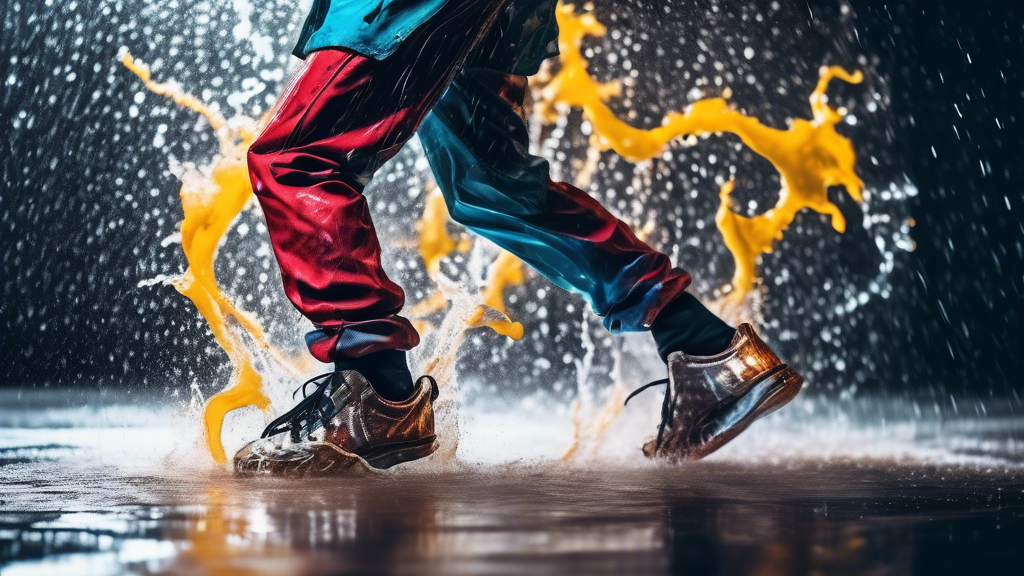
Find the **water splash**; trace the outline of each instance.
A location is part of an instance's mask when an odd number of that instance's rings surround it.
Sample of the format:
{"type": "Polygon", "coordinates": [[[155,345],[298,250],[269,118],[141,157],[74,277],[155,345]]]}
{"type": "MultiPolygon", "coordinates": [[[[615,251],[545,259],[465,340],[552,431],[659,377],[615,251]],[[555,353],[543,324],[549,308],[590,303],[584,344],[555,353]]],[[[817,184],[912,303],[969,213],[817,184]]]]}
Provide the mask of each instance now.
{"type": "MultiPolygon", "coordinates": [[[[729,107],[725,97],[699,100],[682,113],[668,113],[660,127],[649,130],[636,129],[617,118],[606,103],[622,89],[618,83],[599,83],[591,77],[579,48],[584,37],[605,35],[606,28],[590,13],[577,14],[573,5],[561,5],[558,10],[561,55],[559,72],[536,83],[536,112],[546,123],[554,122],[571,107],[580,108],[593,128],[587,158],[593,172],[600,151],[613,150],[627,160],[646,166],[673,141],[721,132],[735,133],[749,148],[768,159],[780,173],[782,186],[776,207],[762,215],[747,219],[731,211],[732,180],[720,188],[721,202],[716,221],[737,266],[728,300],[743,306],[757,281],[756,258],[769,252],[798,212],[806,208],[830,215],[835,230],[842,232],[846,227],[838,208],[827,199],[827,188],[842,184],[858,202],[862,184],[854,171],[855,159],[850,142],[834,130],[846,112],[829,108],[824,94],[832,77],[855,83],[863,78],[836,67],[825,69],[811,99],[814,120],[795,120],[789,130],[776,130],[729,107]]],[[[252,197],[244,155],[261,123],[244,117],[230,124],[200,101],[173,86],[151,82],[148,71],[125,55],[124,61],[153,91],[205,116],[217,132],[222,151],[207,173],[189,172],[183,176],[182,201],[186,216],[182,226],[182,243],[191,268],[174,286],[195,302],[235,367],[230,386],[207,403],[204,418],[210,451],[220,463],[227,459],[219,439],[225,413],[252,404],[267,412],[272,407],[244,340],[228,328],[228,320],[238,324],[261,348],[272,351],[257,320],[236,308],[217,286],[212,265],[220,239],[252,197]]],[[[431,296],[409,309],[418,329],[425,333],[425,344],[416,355],[423,372],[432,373],[451,387],[445,395],[451,406],[438,405],[439,414],[450,413],[448,427],[457,447],[457,385],[454,370],[456,356],[469,328],[486,327],[518,341],[523,335],[523,325],[506,317],[504,291],[527,280],[522,261],[503,251],[488,267],[482,291],[470,296],[462,285],[447,280],[440,271],[443,259],[454,252],[469,252],[473,240],[453,237],[448,230],[448,214],[442,195],[435,189],[427,194],[419,224],[418,249],[428,274],[439,287],[431,296]],[[424,318],[448,308],[436,329],[424,318]]],[[[621,348],[612,348],[614,385],[600,405],[589,383],[578,384],[578,395],[572,409],[575,436],[564,458],[594,451],[619,415],[624,394],[621,348]]],[[[647,221],[641,233],[647,236],[655,230],[654,221],[647,221]]],[[[590,177],[587,169],[577,176],[578,183],[590,177]]],[[[579,371],[580,379],[588,379],[591,368],[579,371]]]]}
{"type": "Polygon", "coordinates": [[[612,384],[604,401],[599,406],[594,403],[598,395],[592,381],[593,362],[596,350],[589,328],[590,311],[584,310],[583,329],[581,334],[584,356],[577,361],[577,396],[570,407],[570,413],[572,428],[572,438],[567,448],[561,457],[561,461],[567,462],[593,455],[601,447],[612,424],[616,422],[623,410],[627,392],[622,372],[623,358],[621,340],[616,340],[611,349],[613,364],[610,374],[612,384]]]}
{"type": "Polygon", "coordinates": [[[136,61],[125,51],[119,60],[141,79],[148,89],[202,115],[216,132],[221,150],[210,167],[202,170],[187,165],[179,176],[182,182],[180,194],[184,218],[180,225],[182,249],[189,265],[183,274],[170,281],[179,292],[191,300],[206,321],[217,342],[228,356],[233,368],[229,383],[222,392],[211,397],[204,407],[203,418],[208,449],[216,462],[224,463],[228,460],[221,440],[221,432],[226,414],[241,407],[254,406],[267,413],[271,407],[271,400],[264,391],[263,377],[254,365],[254,359],[242,336],[232,326],[238,326],[252,343],[283,367],[290,367],[291,363],[268,341],[260,321],[234,304],[217,283],[214,267],[217,251],[226,232],[253,197],[246,164],[245,154],[264,121],[241,118],[230,123],[200,100],[169,83],[154,83],[147,65],[136,61]]]}
{"type": "MultiPolygon", "coordinates": [[[[214,270],[214,262],[223,237],[253,197],[246,161],[246,152],[269,117],[269,113],[259,120],[241,117],[230,123],[200,100],[171,83],[158,83],[152,80],[150,70],[125,51],[120,58],[121,62],[141,79],[148,89],[202,115],[216,131],[220,150],[211,167],[203,171],[187,166],[181,171],[182,188],[180,193],[184,218],[180,227],[180,243],[190,267],[180,276],[160,276],[160,282],[169,282],[181,293],[190,299],[207,322],[216,340],[231,360],[233,370],[228,386],[206,402],[203,412],[204,432],[210,453],[216,462],[223,464],[228,460],[221,438],[225,416],[230,412],[250,405],[269,413],[273,404],[265,389],[264,380],[242,336],[233,329],[232,323],[237,324],[252,343],[277,364],[295,374],[303,371],[270,344],[258,319],[237,307],[218,285],[214,270]]],[[[486,327],[515,340],[523,337],[523,326],[506,317],[503,299],[504,290],[525,280],[521,261],[505,251],[491,264],[483,293],[477,298],[459,297],[463,287],[453,285],[412,309],[421,313],[443,309],[451,302],[459,302],[445,317],[438,332],[444,336],[432,346],[425,346],[433,358],[422,371],[434,374],[440,382],[455,382],[454,360],[468,328],[486,327]]],[[[448,213],[441,195],[436,190],[428,196],[420,223],[420,253],[428,270],[439,286],[446,284],[439,270],[441,259],[456,250],[466,252],[473,243],[467,239],[457,243],[447,232],[448,213]]],[[[439,407],[442,425],[458,416],[444,417],[446,413],[457,414],[457,408],[443,403],[439,407]]],[[[454,402],[456,389],[446,395],[454,402]]],[[[449,435],[457,439],[457,426],[449,435]]]]}

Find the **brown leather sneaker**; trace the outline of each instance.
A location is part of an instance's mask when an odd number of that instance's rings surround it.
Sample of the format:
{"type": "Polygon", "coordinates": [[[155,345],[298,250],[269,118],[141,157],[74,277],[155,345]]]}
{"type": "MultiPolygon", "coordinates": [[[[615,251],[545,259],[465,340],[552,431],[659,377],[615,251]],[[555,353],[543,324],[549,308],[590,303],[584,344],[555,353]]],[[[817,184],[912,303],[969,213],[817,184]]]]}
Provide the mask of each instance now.
{"type": "Polygon", "coordinates": [[[656,438],[646,443],[643,447],[644,455],[675,460],[695,460],[705,457],[720,448],[746,429],[757,419],[774,411],[791,401],[803,386],[803,378],[781,361],[757,335],[749,324],[741,324],[728,349],[718,355],[704,357],[686,355],[678,351],[668,356],[669,378],[648,384],[631,394],[629,398],[653,385],[668,384],[662,411],[662,421],[656,438]]]}
{"type": "Polygon", "coordinates": [[[292,477],[365,474],[430,455],[438,448],[434,428],[433,402],[439,392],[433,377],[424,376],[419,379],[416,392],[405,402],[393,402],[380,397],[361,374],[353,370],[340,370],[314,378],[302,386],[303,395],[309,384],[317,383],[317,389],[287,413],[272,422],[263,433],[261,438],[243,447],[234,457],[234,470],[241,475],[263,474],[292,477]]]}

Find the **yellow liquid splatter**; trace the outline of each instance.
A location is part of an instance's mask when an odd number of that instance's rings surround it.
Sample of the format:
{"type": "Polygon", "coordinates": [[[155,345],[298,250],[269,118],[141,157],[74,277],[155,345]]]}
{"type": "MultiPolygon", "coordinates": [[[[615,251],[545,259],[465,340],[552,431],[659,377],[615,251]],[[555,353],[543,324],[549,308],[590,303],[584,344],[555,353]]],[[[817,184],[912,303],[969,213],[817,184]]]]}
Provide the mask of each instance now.
{"type": "Polygon", "coordinates": [[[526,280],[523,261],[509,252],[503,251],[488,268],[486,284],[482,294],[485,305],[479,308],[470,323],[472,327],[480,326],[489,328],[497,333],[518,341],[524,334],[524,329],[521,323],[508,320],[504,299],[504,293],[507,288],[523,284],[526,280]],[[500,313],[499,319],[486,318],[484,312],[488,307],[500,313]]]}
{"type": "Polygon", "coordinates": [[[466,252],[471,245],[471,241],[465,240],[458,242],[448,232],[447,226],[449,218],[446,204],[440,189],[434,187],[427,192],[422,216],[418,222],[419,234],[419,252],[424,262],[429,275],[434,276],[439,273],[441,260],[454,251],[466,252]]]}
{"type": "MultiPolygon", "coordinates": [[[[640,130],[620,121],[605,103],[622,91],[619,82],[599,83],[590,76],[579,48],[585,36],[601,36],[607,31],[591,13],[576,14],[573,5],[560,5],[557,14],[560,30],[560,72],[544,81],[537,98],[537,111],[547,122],[554,122],[562,109],[580,107],[593,129],[588,157],[593,165],[598,157],[593,151],[611,149],[633,163],[659,156],[669,142],[682,136],[730,132],[777,167],[783,184],[776,207],[760,216],[748,219],[730,211],[730,196],[735,182],[729,181],[720,190],[721,204],[715,220],[736,263],[731,296],[740,301],[752,290],[757,278],[756,259],[770,250],[801,209],[808,208],[831,216],[834,229],[843,233],[846,225],[837,207],[826,199],[828,186],[843,185],[854,199],[860,202],[862,183],[854,172],[855,158],[851,143],[834,130],[845,114],[826,105],[824,94],[832,77],[853,83],[863,81],[860,72],[850,74],[837,67],[825,69],[811,99],[814,120],[796,119],[789,130],[773,129],[728,107],[725,98],[711,98],[694,103],[683,113],[668,113],[660,128],[640,130]]],[[[283,365],[287,364],[268,342],[258,321],[237,308],[218,286],[212,266],[222,237],[252,196],[244,155],[258,129],[230,128],[224,118],[196,98],[170,85],[153,82],[148,69],[125,54],[121,61],[143,80],[148,89],[206,117],[218,135],[221,152],[208,177],[185,182],[180,192],[185,216],[181,226],[182,244],[190,267],[174,286],[193,301],[235,367],[227,389],[210,399],[203,414],[209,450],[217,462],[227,461],[219,436],[226,413],[249,404],[268,411],[271,402],[263,391],[263,383],[239,335],[227,323],[232,319],[262,348],[283,365]]],[[[467,321],[471,327],[484,326],[517,340],[523,336],[523,326],[505,317],[504,290],[526,281],[522,261],[505,251],[490,266],[481,304],[467,321]]],[[[439,272],[441,259],[455,250],[469,250],[469,240],[457,241],[446,232],[448,213],[440,193],[429,193],[420,224],[419,251],[432,277],[439,272]]],[[[617,396],[604,403],[588,428],[598,440],[621,409],[617,396]]],[[[439,292],[413,308],[414,316],[446,308],[447,299],[439,292]]],[[[585,434],[578,422],[576,438],[565,458],[570,459],[585,434]]]]}
{"type": "Polygon", "coordinates": [[[507,251],[503,251],[488,269],[486,284],[483,294],[484,303],[505,314],[506,310],[503,297],[505,289],[522,284],[525,280],[522,260],[507,251]]]}
{"type": "Polygon", "coordinates": [[[663,119],[662,126],[649,130],[637,129],[618,119],[605,102],[622,91],[619,82],[599,83],[589,75],[580,47],[585,36],[603,36],[607,29],[590,13],[577,14],[574,5],[560,4],[556,12],[559,26],[560,71],[544,81],[538,92],[536,110],[547,122],[556,122],[561,109],[580,108],[592,127],[591,146],[601,150],[611,149],[631,162],[647,161],[661,154],[669,142],[680,137],[727,132],[737,135],[752,150],[770,161],[780,174],[782,185],[776,207],[752,219],[731,212],[729,195],[735,185],[729,181],[720,191],[721,205],[716,219],[726,245],[733,255],[737,267],[731,283],[731,299],[741,302],[754,287],[757,277],[757,257],[771,251],[773,242],[779,240],[797,213],[805,208],[831,216],[833,228],[839,232],[845,231],[845,222],[838,208],[826,198],[828,186],[843,185],[855,200],[861,201],[862,182],[855,172],[855,156],[851,142],[836,132],[835,127],[845,114],[828,106],[824,94],[831,79],[838,78],[851,83],[862,82],[861,72],[851,74],[838,67],[823,69],[819,83],[810,98],[814,120],[795,119],[789,131],[766,127],[759,120],[729,108],[725,98],[709,98],[694,103],[682,113],[671,112],[663,119]]]}
{"type": "Polygon", "coordinates": [[[505,336],[517,341],[523,337],[524,333],[524,329],[522,323],[511,321],[504,313],[498,314],[490,314],[494,309],[487,306],[478,306],[469,320],[468,323],[470,327],[485,327],[489,328],[499,335],[505,336]]]}
{"type": "Polygon", "coordinates": [[[152,81],[148,67],[133,60],[130,54],[124,54],[120,61],[141,79],[150,91],[171,98],[177,103],[204,116],[216,131],[220,146],[220,153],[208,176],[184,179],[180,194],[184,216],[180,227],[183,251],[189,266],[183,276],[174,282],[175,288],[191,300],[207,322],[217,342],[229,357],[233,366],[231,380],[224,390],[210,399],[204,410],[204,421],[207,444],[211,454],[218,463],[225,463],[227,458],[220,438],[224,419],[228,412],[246,406],[255,406],[264,411],[270,410],[271,402],[263,390],[263,382],[239,334],[230,328],[229,320],[236,322],[254,342],[282,364],[282,357],[266,340],[263,329],[258,320],[236,307],[218,285],[214,271],[214,263],[218,247],[224,235],[253,196],[244,154],[256,136],[255,121],[252,128],[230,128],[222,116],[194,97],[173,86],[152,81]]]}
{"type": "MultiPolygon", "coordinates": [[[[521,323],[513,322],[507,318],[503,295],[506,288],[522,284],[526,280],[522,261],[507,251],[503,251],[489,267],[485,287],[482,293],[483,305],[477,308],[468,322],[470,327],[487,327],[499,334],[518,341],[525,332],[521,323]],[[489,308],[501,314],[487,314],[489,308]]],[[[419,251],[429,275],[436,280],[439,273],[441,260],[456,250],[463,252],[468,251],[472,243],[468,238],[458,243],[448,232],[449,213],[440,189],[434,188],[428,192],[421,218],[418,222],[419,236],[419,251]]],[[[447,308],[449,301],[440,290],[425,300],[418,303],[411,308],[412,316],[419,318],[447,308]]],[[[417,329],[426,329],[422,323],[417,329]]]]}
{"type": "Polygon", "coordinates": [[[770,161],[779,172],[782,184],[777,203],[771,210],[749,219],[731,211],[731,193],[736,182],[727,182],[720,190],[721,203],[715,220],[734,259],[736,268],[732,281],[733,299],[741,299],[753,289],[757,277],[756,260],[761,254],[770,253],[774,242],[779,240],[798,212],[806,208],[830,216],[833,229],[840,233],[845,233],[846,222],[838,207],[828,199],[827,192],[830,186],[842,185],[854,200],[861,203],[863,183],[854,170],[856,158],[851,142],[836,132],[835,127],[844,114],[826,105],[824,95],[830,81],[835,77],[851,83],[859,83],[864,79],[860,71],[853,74],[834,66],[823,70],[819,82],[810,99],[814,120],[795,119],[787,131],[766,127],[756,120],[743,117],[735,111],[720,108],[721,104],[714,101],[700,101],[686,113],[696,118],[702,113],[706,125],[737,134],[747,146],[770,161]],[[698,112],[696,105],[706,103],[698,112]]]}

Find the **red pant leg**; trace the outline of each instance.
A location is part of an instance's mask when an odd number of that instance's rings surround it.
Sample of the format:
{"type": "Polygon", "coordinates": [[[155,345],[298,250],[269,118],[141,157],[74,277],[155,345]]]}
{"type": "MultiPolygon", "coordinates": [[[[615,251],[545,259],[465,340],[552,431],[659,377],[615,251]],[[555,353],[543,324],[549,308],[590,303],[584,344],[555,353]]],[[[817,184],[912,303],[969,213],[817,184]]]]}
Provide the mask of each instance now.
{"type": "Polygon", "coordinates": [[[278,110],[263,133],[250,148],[248,156],[252,185],[263,210],[288,298],[318,328],[306,336],[311,353],[321,361],[330,362],[338,356],[360,356],[383,349],[411,349],[420,339],[412,325],[398,313],[404,304],[404,291],[389,279],[381,267],[380,247],[362,190],[375,171],[407,141],[465,61],[470,50],[489,29],[507,0],[466,0],[450,3],[385,60],[377,61],[346,50],[323,50],[310,55],[278,102],[278,110]]]}

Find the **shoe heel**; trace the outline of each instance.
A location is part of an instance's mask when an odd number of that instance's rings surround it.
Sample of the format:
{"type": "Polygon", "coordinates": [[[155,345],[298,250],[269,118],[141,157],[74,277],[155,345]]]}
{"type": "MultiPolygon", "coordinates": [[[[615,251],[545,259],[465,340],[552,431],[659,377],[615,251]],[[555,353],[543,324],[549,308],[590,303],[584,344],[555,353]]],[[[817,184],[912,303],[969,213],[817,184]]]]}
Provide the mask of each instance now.
{"type": "Polygon", "coordinates": [[[759,418],[772,413],[787,404],[795,398],[801,390],[804,383],[803,377],[790,367],[786,365],[786,368],[781,371],[773,378],[772,389],[762,403],[762,408],[754,418],[759,418]]]}

